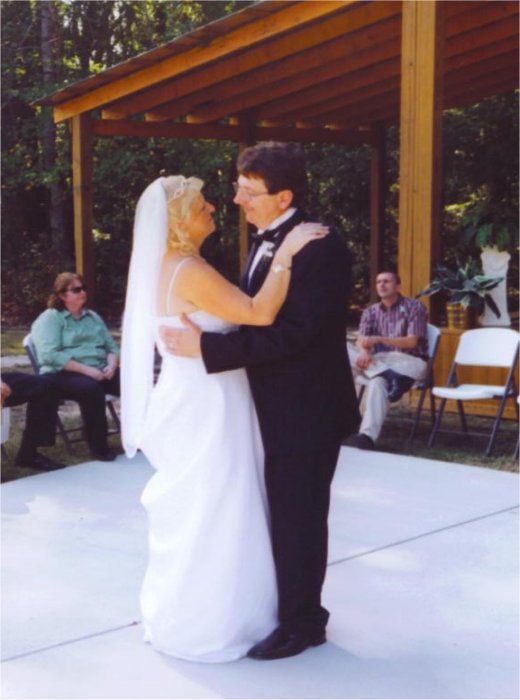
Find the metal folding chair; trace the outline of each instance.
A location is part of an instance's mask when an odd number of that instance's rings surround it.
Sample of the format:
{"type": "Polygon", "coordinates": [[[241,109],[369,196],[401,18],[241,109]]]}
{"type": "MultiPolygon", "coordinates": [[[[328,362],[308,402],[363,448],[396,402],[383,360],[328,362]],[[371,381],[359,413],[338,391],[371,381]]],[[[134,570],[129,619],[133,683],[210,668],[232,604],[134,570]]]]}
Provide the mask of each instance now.
{"type": "Polygon", "coordinates": [[[485,453],[486,457],[490,455],[494,447],[499,427],[508,397],[512,400],[518,418],[517,390],[514,377],[517,364],[520,336],[518,332],[508,328],[480,328],[464,332],[460,337],[459,344],[445,387],[433,387],[432,394],[441,399],[435,422],[428,443],[428,447],[432,446],[438,433],[453,433],[482,438],[482,432],[469,431],[463,405],[467,401],[494,400],[499,403],[485,453]],[[490,367],[504,368],[508,370],[506,382],[502,385],[480,384],[459,384],[457,374],[458,368],[463,366],[490,367]],[[463,431],[441,430],[440,426],[447,399],[456,401],[463,431]]]}
{"type": "MultiPolygon", "coordinates": [[[[57,425],[57,431],[62,439],[66,449],[69,454],[73,454],[72,444],[75,443],[85,441],[85,433],[83,423],[79,426],[66,428],[59,414],[58,408],[57,425]]],[[[36,375],[40,374],[40,368],[35,348],[32,342],[30,333],[23,338],[23,345],[30,361],[33,370],[36,375]]],[[[114,428],[109,430],[108,434],[116,434],[120,432],[120,421],[113,403],[117,397],[108,393],[105,398],[107,408],[115,426],[114,428]]],[[[65,406],[72,401],[66,400],[61,400],[59,406],[65,406]]]]}

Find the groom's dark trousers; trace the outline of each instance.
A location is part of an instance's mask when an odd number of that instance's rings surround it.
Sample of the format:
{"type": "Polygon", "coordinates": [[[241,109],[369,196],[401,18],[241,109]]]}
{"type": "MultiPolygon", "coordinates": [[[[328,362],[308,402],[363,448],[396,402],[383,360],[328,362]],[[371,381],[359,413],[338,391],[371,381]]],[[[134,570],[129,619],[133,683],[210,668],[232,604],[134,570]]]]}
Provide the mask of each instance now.
{"type": "MultiPolygon", "coordinates": [[[[287,630],[317,632],[325,629],[329,613],[321,606],[321,591],[327,563],[327,522],[331,484],[342,439],[355,430],[360,421],[355,392],[346,349],[346,318],[350,280],[350,269],[346,247],[340,237],[333,233],[311,243],[293,258],[291,278],[288,296],[273,325],[266,327],[242,326],[238,331],[225,334],[203,333],[201,342],[202,354],[207,371],[211,373],[246,367],[258,415],[266,455],[265,476],[271,519],[272,542],[277,576],[280,624],[287,630]]],[[[262,257],[249,280],[249,269],[259,243],[252,246],[241,287],[254,297],[268,274],[272,256],[262,257]]],[[[297,212],[281,225],[275,246],[279,246],[286,234],[305,217],[301,211],[297,212]]]]}

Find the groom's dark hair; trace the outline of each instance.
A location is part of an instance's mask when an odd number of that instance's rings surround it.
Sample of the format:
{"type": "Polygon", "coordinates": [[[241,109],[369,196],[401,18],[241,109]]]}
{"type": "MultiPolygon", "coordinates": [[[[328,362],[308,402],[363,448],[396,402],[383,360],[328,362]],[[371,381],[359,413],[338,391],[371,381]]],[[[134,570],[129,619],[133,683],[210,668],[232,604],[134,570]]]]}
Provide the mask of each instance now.
{"type": "Polygon", "coordinates": [[[259,178],[263,179],[269,193],[274,194],[283,190],[290,190],[293,194],[293,205],[302,207],[307,193],[307,178],[305,158],[303,151],[297,146],[279,142],[265,142],[246,148],[239,156],[237,162],[238,173],[246,177],[259,178]]]}

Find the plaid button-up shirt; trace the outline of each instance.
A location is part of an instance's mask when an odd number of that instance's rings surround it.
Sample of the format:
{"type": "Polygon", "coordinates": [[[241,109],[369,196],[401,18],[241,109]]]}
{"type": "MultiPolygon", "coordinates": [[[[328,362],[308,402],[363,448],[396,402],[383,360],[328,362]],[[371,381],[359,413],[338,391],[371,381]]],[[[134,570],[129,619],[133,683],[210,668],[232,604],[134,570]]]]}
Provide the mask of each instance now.
{"type": "Polygon", "coordinates": [[[415,348],[411,349],[398,348],[380,343],[376,344],[373,349],[373,353],[389,351],[396,351],[419,357],[428,360],[427,323],[428,318],[426,309],[421,302],[407,297],[399,296],[398,300],[389,309],[381,302],[372,305],[363,312],[360,323],[359,332],[362,336],[406,337],[410,335],[416,335],[420,337],[415,348]]]}

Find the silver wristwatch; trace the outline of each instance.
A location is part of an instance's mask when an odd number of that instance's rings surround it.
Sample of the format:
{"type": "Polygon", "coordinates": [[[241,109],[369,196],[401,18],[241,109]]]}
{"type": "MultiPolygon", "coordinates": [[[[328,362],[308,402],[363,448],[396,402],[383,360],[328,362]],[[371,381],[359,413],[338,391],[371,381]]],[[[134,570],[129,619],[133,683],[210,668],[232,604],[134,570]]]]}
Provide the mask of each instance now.
{"type": "Polygon", "coordinates": [[[270,269],[273,273],[277,274],[281,272],[291,270],[291,268],[290,267],[286,267],[278,263],[277,264],[273,264],[270,269]]]}

